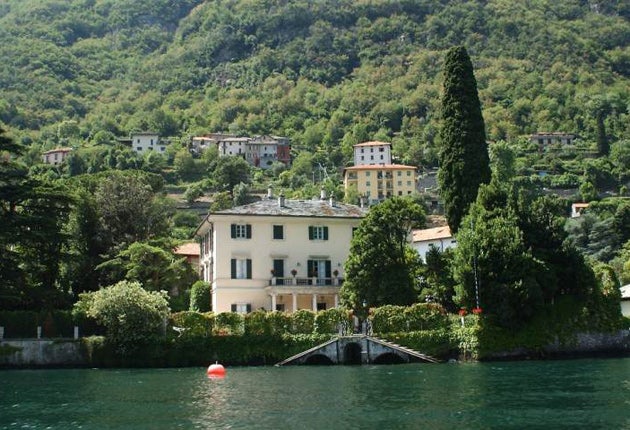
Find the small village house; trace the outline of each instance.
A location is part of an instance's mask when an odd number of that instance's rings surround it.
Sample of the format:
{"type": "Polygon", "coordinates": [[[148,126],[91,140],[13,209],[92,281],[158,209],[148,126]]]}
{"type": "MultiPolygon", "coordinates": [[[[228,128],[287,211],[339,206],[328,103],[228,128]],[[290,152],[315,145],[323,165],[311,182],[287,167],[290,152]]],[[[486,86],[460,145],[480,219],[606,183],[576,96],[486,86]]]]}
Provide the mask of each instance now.
{"type": "Polygon", "coordinates": [[[432,248],[436,248],[443,253],[447,248],[452,248],[456,246],[456,240],[452,235],[449,226],[445,225],[446,226],[435,227],[427,229],[418,229],[412,231],[412,241],[411,245],[418,253],[422,259],[426,262],[426,253],[432,248]]]}
{"type": "Polygon", "coordinates": [[[56,148],[52,150],[47,151],[42,154],[42,158],[44,163],[52,165],[59,165],[69,156],[73,149],[68,147],[59,147],[61,148],[56,148]]]}

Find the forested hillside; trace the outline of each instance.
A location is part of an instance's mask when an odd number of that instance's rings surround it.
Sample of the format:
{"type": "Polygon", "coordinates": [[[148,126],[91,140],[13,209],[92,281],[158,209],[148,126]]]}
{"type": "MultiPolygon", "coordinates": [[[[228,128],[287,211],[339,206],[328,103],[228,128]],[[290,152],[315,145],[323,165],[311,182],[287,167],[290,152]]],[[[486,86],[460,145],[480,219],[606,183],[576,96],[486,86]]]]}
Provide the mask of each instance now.
{"type": "Polygon", "coordinates": [[[401,162],[436,165],[435,145],[442,62],[446,48],[464,44],[473,60],[489,140],[510,139],[536,131],[562,131],[578,134],[586,143],[605,138],[612,142],[630,138],[630,7],[628,3],[590,0],[483,0],[465,1],[427,0],[216,0],[0,0],[0,120],[20,141],[46,149],[67,141],[80,146],[114,139],[135,130],[155,129],[165,136],[183,137],[214,131],[289,136],[296,150],[308,149],[328,165],[340,166],[347,162],[352,143],[375,138],[392,141],[401,162]],[[71,120],[79,127],[66,127],[71,120]]]}

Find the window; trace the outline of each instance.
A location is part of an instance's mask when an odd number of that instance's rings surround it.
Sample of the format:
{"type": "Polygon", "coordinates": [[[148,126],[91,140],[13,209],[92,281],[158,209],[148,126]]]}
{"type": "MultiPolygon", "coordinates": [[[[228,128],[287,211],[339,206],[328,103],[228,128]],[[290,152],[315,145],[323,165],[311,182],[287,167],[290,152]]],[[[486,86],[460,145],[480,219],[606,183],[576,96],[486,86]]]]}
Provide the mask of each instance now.
{"type": "Polygon", "coordinates": [[[273,225],[273,239],[276,240],[283,240],[284,238],[284,234],[283,225],[273,225]]]}
{"type": "Polygon", "coordinates": [[[402,172],[401,171],[397,171],[397,176],[401,176],[402,172]]]}
{"type": "Polygon", "coordinates": [[[369,186],[371,185],[370,182],[371,181],[366,181],[366,186],[370,187],[369,186]]]}
{"type": "Polygon", "coordinates": [[[237,303],[231,305],[231,310],[232,312],[241,313],[250,313],[251,311],[251,304],[247,303],[237,303]]]}
{"type": "Polygon", "coordinates": [[[252,259],[240,259],[232,258],[231,261],[231,279],[252,279],[252,259]]]}
{"type": "Polygon", "coordinates": [[[411,176],[411,171],[407,171],[406,174],[407,172],[407,176],[411,176]]]}
{"type": "Polygon", "coordinates": [[[402,181],[399,181],[397,182],[398,186],[402,186],[402,181]]]}
{"type": "Polygon", "coordinates": [[[276,309],[274,310],[278,311],[283,312],[285,311],[285,304],[276,304],[276,309]]]}
{"type": "Polygon", "coordinates": [[[384,148],[382,147],[380,147],[379,150],[379,152],[384,152],[384,148]]]}
{"type": "Polygon", "coordinates": [[[317,304],[317,311],[321,311],[326,310],[326,303],[324,302],[320,303],[319,301],[317,304]]]}
{"type": "Polygon", "coordinates": [[[307,260],[307,272],[308,276],[313,278],[317,278],[317,285],[329,285],[332,283],[331,272],[331,260],[317,260],[307,260]]]}
{"type": "Polygon", "coordinates": [[[250,224],[231,224],[231,238],[240,239],[250,239],[252,235],[251,226],[250,224]]]}
{"type": "Polygon", "coordinates": [[[366,177],[369,177],[370,176],[370,172],[368,171],[366,171],[366,177]]]}
{"type": "Polygon", "coordinates": [[[328,240],[328,227],[326,226],[309,226],[309,240],[328,240]]]}
{"type": "Polygon", "coordinates": [[[136,150],[138,151],[142,151],[142,147],[137,147],[136,150]]]}
{"type": "Polygon", "coordinates": [[[374,160],[374,156],[372,154],[370,157],[370,160],[374,160]]]}

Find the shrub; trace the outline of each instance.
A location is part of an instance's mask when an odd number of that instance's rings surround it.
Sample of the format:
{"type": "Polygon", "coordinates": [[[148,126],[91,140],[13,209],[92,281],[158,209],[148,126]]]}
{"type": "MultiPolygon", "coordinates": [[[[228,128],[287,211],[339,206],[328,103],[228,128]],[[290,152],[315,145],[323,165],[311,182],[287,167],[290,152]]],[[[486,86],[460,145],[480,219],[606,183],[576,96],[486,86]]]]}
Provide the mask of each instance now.
{"type": "Polygon", "coordinates": [[[374,309],[370,318],[372,325],[373,331],[379,333],[385,333],[402,332],[408,329],[407,321],[404,312],[406,308],[404,306],[386,305],[378,308],[374,309]]]}
{"type": "Polygon", "coordinates": [[[241,314],[233,312],[223,312],[215,315],[215,321],[214,334],[223,335],[234,335],[243,334],[244,330],[244,318],[241,314]]]}
{"type": "Polygon", "coordinates": [[[445,310],[441,305],[434,303],[418,303],[404,309],[404,315],[408,323],[408,330],[427,330],[448,327],[449,323],[448,315],[445,310]]]}
{"type": "Polygon", "coordinates": [[[291,326],[291,333],[308,334],[312,334],[314,330],[314,324],[315,316],[314,312],[305,309],[301,309],[291,314],[292,325],[291,326]]]}
{"type": "Polygon", "coordinates": [[[106,328],[107,341],[113,344],[118,352],[125,354],[136,352],[141,346],[157,341],[164,323],[170,314],[166,292],[151,292],[144,290],[139,282],[122,281],[116,284],[94,292],[81,294],[76,306],[77,313],[84,312],[88,316],[93,318],[106,328]]]}
{"type": "Polygon", "coordinates": [[[211,296],[210,285],[208,282],[201,281],[197,281],[192,285],[190,293],[190,306],[189,310],[197,312],[206,312],[210,311],[211,296]]]}
{"type": "Polygon", "coordinates": [[[183,329],[181,333],[182,336],[209,336],[213,331],[215,323],[215,318],[213,313],[202,313],[190,311],[183,311],[171,315],[171,326],[183,329]]]}
{"type": "Polygon", "coordinates": [[[337,333],[341,325],[343,333],[347,332],[352,326],[352,319],[348,310],[337,308],[333,308],[318,312],[315,316],[315,333],[322,334],[333,333],[337,333]]]}

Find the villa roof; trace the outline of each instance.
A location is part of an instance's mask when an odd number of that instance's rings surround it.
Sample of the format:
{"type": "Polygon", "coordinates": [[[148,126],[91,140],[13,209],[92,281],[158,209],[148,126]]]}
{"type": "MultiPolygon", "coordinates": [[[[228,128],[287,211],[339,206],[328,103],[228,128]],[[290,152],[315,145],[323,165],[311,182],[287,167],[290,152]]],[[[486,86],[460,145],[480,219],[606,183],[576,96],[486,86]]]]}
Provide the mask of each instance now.
{"type": "Polygon", "coordinates": [[[279,198],[266,198],[257,202],[216,212],[211,212],[208,217],[228,215],[251,216],[271,216],[304,217],[341,218],[362,218],[365,214],[367,210],[358,206],[335,202],[331,205],[329,200],[293,200],[285,199],[284,204],[280,205],[279,198]]]}
{"type": "Polygon", "coordinates": [[[451,238],[452,236],[449,226],[441,226],[433,228],[413,230],[412,235],[413,236],[412,241],[415,242],[422,242],[443,239],[451,238]]]}

